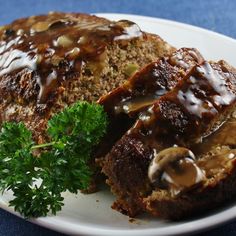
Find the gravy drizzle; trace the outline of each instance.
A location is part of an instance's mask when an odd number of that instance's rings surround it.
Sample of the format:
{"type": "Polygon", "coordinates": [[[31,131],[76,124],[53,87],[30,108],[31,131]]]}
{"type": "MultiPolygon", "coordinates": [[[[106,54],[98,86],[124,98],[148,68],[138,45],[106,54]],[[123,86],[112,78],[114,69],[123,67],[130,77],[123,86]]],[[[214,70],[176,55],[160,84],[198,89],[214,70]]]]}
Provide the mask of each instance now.
{"type": "Polygon", "coordinates": [[[84,16],[80,17],[75,14],[54,13],[47,15],[35,16],[28,18],[18,20],[7,26],[4,26],[0,33],[0,76],[16,72],[21,69],[26,68],[36,73],[38,77],[37,82],[40,88],[38,95],[38,103],[46,103],[51,92],[56,90],[58,86],[66,80],[67,74],[80,73],[82,65],[91,61],[98,60],[102,60],[100,56],[104,51],[108,43],[120,40],[127,40],[144,35],[135,23],[125,20],[115,22],[111,22],[106,20],[94,19],[92,23],[84,16]]]}
{"type": "MultiPolygon", "coordinates": [[[[235,76],[230,76],[230,72],[226,72],[222,69],[221,64],[204,62],[200,65],[195,66],[188,74],[183,81],[176,86],[175,89],[163,96],[152,106],[140,116],[134,127],[130,130],[129,135],[138,136],[146,145],[154,150],[153,153],[158,155],[170,149],[177,153],[181,146],[190,149],[199,159],[186,162],[186,155],[183,155],[181,160],[175,160],[174,165],[170,162],[163,171],[161,179],[168,184],[168,188],[173,195],[177,194],[198,183],[195,173],[203,173],[208,178],[228,167],[228,163],[235,158],[236,152],[236,139],[234,134],[236,126],[236,119],[232,116],[229,120],[225,119],[231,114],[236,101],[236,94],[233,86],[235,83],[235,76]],[[167,148],[177,144],[179,148],[167,148]],[[224,121],[221,120],[223,115],[224,121]],[[188,182],[192,178],[193,181],[188,182]]],[[[159,160],[156,166],[160,165],[159,160]]],[[[201,183],[205,178],[201,178],[201,183]]],[[[162,187],[159,183],[158,187],[162,187]]],[[[149,176],[150,182],[152,181],[149,176]]]]}

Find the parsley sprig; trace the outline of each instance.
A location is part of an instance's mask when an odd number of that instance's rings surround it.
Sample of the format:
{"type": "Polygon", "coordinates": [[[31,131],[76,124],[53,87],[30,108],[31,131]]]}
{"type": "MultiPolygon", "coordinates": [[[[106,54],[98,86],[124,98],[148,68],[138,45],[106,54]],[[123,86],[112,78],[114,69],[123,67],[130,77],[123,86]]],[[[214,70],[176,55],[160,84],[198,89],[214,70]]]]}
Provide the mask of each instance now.
{"type": "Polygon", "coordinates": [[[107,117],[101,106],[97,104],[90,104],[86,102],[79,102],[67,108],[64,111],[53,116],[48,123],[48,135],[51,142],[37,145],[33,141],[31,132],[27,129],[23,123],[19,123],[7,122],[3,123],[0,135],[0,191],[12,190],[14,197],[9,203],[18,212],[27,218],[45,216],[50,212],[54,214],[62,209],[63,203],[63,198],[61,193],[67,190],[75,194],[80,190],[84,190],[88,188],[92,178],[93,172],[88,165],[93,147],[97,145],[106,132],[107,122],[107,117]],[[35,155],[35,151],[41,154],[35,155]]]}

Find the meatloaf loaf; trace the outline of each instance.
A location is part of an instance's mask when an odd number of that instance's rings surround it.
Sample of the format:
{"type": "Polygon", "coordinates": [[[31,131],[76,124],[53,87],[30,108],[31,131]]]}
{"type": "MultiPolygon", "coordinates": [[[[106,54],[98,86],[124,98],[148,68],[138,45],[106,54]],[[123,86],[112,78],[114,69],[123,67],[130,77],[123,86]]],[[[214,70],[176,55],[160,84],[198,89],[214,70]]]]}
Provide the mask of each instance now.
{"type": "Polygon", "coordinates": [[[41,143],[46,138],[44,132],[47,126],[48,119],[54,114],[60,111],[66,106],[72,104],[78,100],[95,101],[102,95],[122,84],[133,71],[139,68],[161,56],[168,55],[175,49],[158,36],[142,32],[136,23],[125,20],[115,22],[102,18],[85,14],[52,12],[47,15],[35,16],[17,20],[0,28],[0,123],[7,121],[23,121],[28,128],[32,131],[36,142],[41,143]]]}

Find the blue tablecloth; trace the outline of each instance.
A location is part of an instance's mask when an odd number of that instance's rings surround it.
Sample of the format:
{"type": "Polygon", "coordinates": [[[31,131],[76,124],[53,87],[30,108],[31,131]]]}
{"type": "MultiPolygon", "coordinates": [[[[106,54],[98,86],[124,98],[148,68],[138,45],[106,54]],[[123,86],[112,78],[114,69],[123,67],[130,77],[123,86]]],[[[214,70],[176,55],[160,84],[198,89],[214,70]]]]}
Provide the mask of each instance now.
{"type": "MultiPolygon", "coordinates": [[[[169,19],[187,23],[205,28],[236,38],[236,1],[232,0],[200,0],[198,1],[182,0],[102,0],[0,0],[0,25],[8,23],[17,18],[43,13],[50,11],[87,12],[89,13],[102,12],[124,13],[151,16],[169,19]]],[[[0,235],[3,236],[34,236],[42,235],[53,236],[59,236],[61,234],[39,227],[14,216],[0,209],[0,235]]],[[[217,236],[215,235],[231,236],[236,235],[236,222],[232,222],[218,228],[205,233],[199,234],[199,236],[217,236]]]]}

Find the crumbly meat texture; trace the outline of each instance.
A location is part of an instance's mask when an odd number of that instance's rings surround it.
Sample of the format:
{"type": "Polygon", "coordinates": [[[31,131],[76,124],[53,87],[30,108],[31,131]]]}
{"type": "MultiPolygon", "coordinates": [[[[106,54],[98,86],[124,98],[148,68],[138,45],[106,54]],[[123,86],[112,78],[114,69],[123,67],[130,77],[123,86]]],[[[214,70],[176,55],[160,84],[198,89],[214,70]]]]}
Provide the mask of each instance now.
{"type": "MultiPolygon", "coordinates": [[[[194,87],[195,92],[201,94],[209,101],[215,97],[214,93],[223,92],[215,85],[221,81],[228,92],[225,91],[232,99],[230,103],[225,103],[222,107],[217,101],[214,106],[217,107],[218,113],[206,114],[201,119],[197,121],[197,116],[190,120],[189,124],[184,122],[185,118],[193,116],[189,111],[180,112],[177,108],[173,110],[168,106],[162,109],[160,116],[159,111],[152,108],[150,114],[157,113],[147,122],[145,129],[145,119],[139,119],[133,127],[121,138],[107,155],[103,164],[103,171],[107,176],[107,182],[111,187],[111,191],[118,197],[112,207],[117,210],[132,217],[142,212],[148,212],[155,216],[168,219],[179,220],[185,217],[189,217],[202,212],[208,209],[212,209],[231,199],[236,195],[235,186],[236,182],[235,177],[235,158],[236,154],[235,147],[236,141],[233,134],[235,126],[235,114],[236,78],[235,69],[223,61],[216,63],[211,63],[211,68],[214,68],[215,72],[205,73],[200,70],[209,80],[215,81],[214,84],[210,82],[210,87],[206,88],[203,82],[195,81],[201,87],[194,87]],[[195,163],[203,169],[206,177],[200,185],[185,191],[178,195],[173,196],[168,188],[164,188],[153,185],[148,177],[148,169],[152,160],[155,156],[155,153],[176,143],[179,144],[194,150],[197,159],[195,163]],[[219,125],[225,122],[216,132],[213,126],[219,125]],[[214,73],[220,73],[220,78],[215,80],[214,73]],[[205,134],[209,135],[199,143],[199,139],[205,134]],[[216,89],[210,90],[211,85],[216,89]],[[229,119],[228,113],[232,114],[229,119]],[[204,90],[208,93],[204,95],[204,90]],[[165,116],[168,112],[169,116],[165,116]],[[224,125],[229,128],[224,128],[224,125]]],[[[173,95],[175,92],[171,91],[159,99],[159,105],[163,101],[171,101],[176,105],[176,99],[173,95]]],[[[194,83],[194,77],[189,76],[190,80],[194,83]]],[[[181,87],[184,88],[186,84],[183,80],[181,87]]],[[[209,111],[213,108],[210,106],[209,111]]],[[[148,118],[147,113],[145,118],[148,118]]]]}
{"type": "MultiPolygon", "coordinates": [[[[0,34],[1,51],[0,58],[0,109],[1,113],[0,118],[0,123],[6,121],[23,121],[29,129],[33,132],[35,140],[39,143],[45,141],[45,132],[48,120],[54,114],[60,111],[65,107],[79,100],[85,100],[90,102],[94,102],[101,96],[120,85],[127,79],[127,67],[133,64],[139,68],[159,57],[169,54],[175,49],[165,42],[158,36],[141,32],[137,29],[137,35],[129,35],[125,39],[113,40],[115,36],[127,36],[127,32],[122,28],[124,23],[126,27],[138,27],[129,22],[114,23],[102,18],[85,14],[65,13],[52,13],[46,16],[35,16],[28,18],[18,20],[9,25],[1,27],[0,34]],[[28,53],[26,58],[31,57],[32,61],[37,55],[36,70],[34,65],[29,61],[26,65],[21,67],[14,65],[11,70],[6,70],[7,53],[11,50],[21,50],[21,52],[28,53]],[[58,80],[57,85],[53,90],[48,93],[44,101],[39,102],[38,98],[42,88],[40,77],[44,73],[48,73],[46,79],[51,78],[49,72],[55,66],[56,74],[61,76],[61,79],[53,78],[58,80]],[[63,34],[68,34],[73,40],[84,39],[88,41],[88,45],[82,46],[77,51],[78,45],[70,45],[70,40],[64,38],[63,34]],[[25,49],[24,42],[30,44],[31,37],[34,42],[35,50],[29,52],[29,48],[25,49]],[[94,36],[94,31],[99,32],[98,41],[90,43],[90,39],[94,36]],[[106,33],[103,40],[104,29],[99,29],[104,26],[117,32],[106,33]],[[23,42],[12,43],[18,36],[22,38],[23,42]],[[72,52],[73,60],[67,58],[70,56],[65,56],[68,51],[72,52]],[[79,51],[84,52],[78,55],[79,60],[77,60],[75,53],[79,51]],[[91,50],[87,46],[93,43],[96,45],[91,50]],[[44,40],[51,45],[52,50],[42,41],[44,40]],[[79,62],[72,68],[70,62],[79,62]],[[52,42],[55,33],[56,44],[62,44],[62,46],[55,45],[55,40],[52,42]],[[77,23],[79,34],[78,39],[76,37],[77,23]],[[45,34],[45,39],[40,40],[41,34],[45,34]],[[58,57],[54,57],[59,55],[60,62],[56,65],[58,57]],[[48,71],[44,72],[44,66],[48,67],[48,71]],[[39,61],[43,56],[43,63],[49,64],[43,64],[39,61]],[[44,51],[40,56],[35,52],[39,52],[44,51]],[[7,48],[10,43],[14,46],[7,48]],[[19,45],[23,44],[23,49],[19,45]],[[62,56],[66,57],[64,61],[62,56]],[[54,53],[53,56],[49,53],[54,53]]],[[[43,83],[50,83],[49,89],[52,89],[53,84],[49,81],[43,83]]]]}

